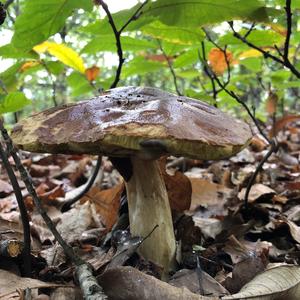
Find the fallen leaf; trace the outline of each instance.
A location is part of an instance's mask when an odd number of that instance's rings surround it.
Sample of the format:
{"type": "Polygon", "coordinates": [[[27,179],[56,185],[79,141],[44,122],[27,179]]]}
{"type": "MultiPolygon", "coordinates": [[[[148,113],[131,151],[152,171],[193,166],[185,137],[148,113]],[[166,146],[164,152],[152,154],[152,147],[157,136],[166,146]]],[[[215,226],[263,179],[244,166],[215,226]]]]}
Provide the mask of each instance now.
{"type": "MultiPolygon", "coordinates": [[[[187,288],[191,292],[199,294],[199,279],[196,270],[182,269],[173,275],[168,283],[176,287],[183,287],[187,288]]],[[[203,271],[199,271],[201,272],[201,284],[205,295],[218,296],[222,296],[228,294],[228,291],[212,277],[207,273],[203,271]]]]}
{"type": "Polygon", "coordinates": [[[282,300],[280,299],[296,300],[300,299],[300,266],[282,265],[272,268],[271,268],[258,275],[248,283],[236,294],[229,296],[225,296],[221,298],[223,300],[246,299],[261,300],[259,299],[270,300],[282,300]]]}
{"type": "Polygon", "coordinates": [[[7,182],[0,179],[0,197],[2,198],[6,196],[12,192],[13,190],[12,185],[7,182]]]}
{"type": "MultiPolygon", "coordinates": [[[[252,203],[256,201],[262,197],[267,197],[272,196],[277,193],[272,189],[265,185],[260,183],[256,183],[258,184],[254,184],[251,188],[248,198],[249,203],[252,203]]],[[[239,192],[238,197],[241,200],[243,200],[245,196],[246,188],[244,188],[239,192]]]]}
{"type": "Polygon", "coordinates": [[[8,297],[6,299],[12,299],[10,297],[15,293],[20,290],[23,291],[27,288],[33,289],[38,288],[49,288],[65,286],[66,285],[61,284],[57,284],[48,282],[44,282],[39,280],[33,279],[32,278],[20,277],[12,273],[5,270],[0,270],[0,298],[3,299],[4,297],[8,297]]]}
{"type": "Polygon", "coordinates": [[[135,300],[147,299],[156,300],[183,300],[181,299],[190,300],[216,300],[220,298],[216,297],[207,297],[198,295],[190,292],[188,289],[175,287],[152,276],[143,273],[131,267],[121,267],[107,270],[104,274],[97,278],[105,293],[112,300],[122,300],[126,299],[135,300]]]}
{"type": "Polygon", "coordinates": [[[102,221],[108,231],[110,231],[112,227],[115,223],[117,219],[120,203],[121,196],[123,192],[124,188],[124,183],[121,183],[110,189],[105,190],[101,190],[97,187],[94,187],[80,200],[82,204],[87,201],[94,204],[96,208],[96,212],[101,216],[102,221]]]}
{"type": "Polygon", "coordinates": [[[278,98],[277,94],[274,93],[270,91],[267,99],[265,104],[266,112],[270,115],[268,116],[272,116],[276,113],[277,109],[277,106],[278,98]]]}
{"type": "Polygon", "coordinates": [[[269,133],[270,137],[276,136],[280,130],[281,131],[286,126],[290,123],[296,121],[300,120],[300,115],[286,115],[279,119],[277,119],[269,133]]]}
{"type": "Polygon", "coordinates": [[[226,199],[228,199],[232,190],[220,184],[217,184],[205,179],[189,177],[192,185],[192,197],[191,210],[195,210],[200,205],[207,208],[211,215],[216,215],[220,214],[220,215],[224,214],[224,206],[226,199]]]}
{"type": "Polygon", "coordinates": [[[160,167],[167,191],[171,209],[178,212],[182,212],[189,209],[191,204],[192,188],[191,183],[188,177],[181,172],[176,170],[173,175],[168,174],[166,170],[166,161],[161,159],[160,163],[160,167]]]}

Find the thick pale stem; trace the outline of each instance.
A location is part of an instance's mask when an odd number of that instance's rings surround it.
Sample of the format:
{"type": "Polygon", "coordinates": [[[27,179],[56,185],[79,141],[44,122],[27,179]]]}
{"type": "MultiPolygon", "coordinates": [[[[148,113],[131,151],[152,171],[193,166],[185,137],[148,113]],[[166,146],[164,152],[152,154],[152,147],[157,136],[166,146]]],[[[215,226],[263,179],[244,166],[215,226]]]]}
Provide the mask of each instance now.
{"type": "Polygon", "coordinates": [[[171,213],[168,197],[165,185],[157,162],[150,160],[142,160],[138,158],[132,158],[133,174],[130,180],[126,183],[129,209],[130,228],[133,236],[139,236],[146,237],[153,229],[156,225],[160,226],[143,242],[138,251],[146,258],[163,267],[165,274],[174,267],[176,246],[171,213]]]}

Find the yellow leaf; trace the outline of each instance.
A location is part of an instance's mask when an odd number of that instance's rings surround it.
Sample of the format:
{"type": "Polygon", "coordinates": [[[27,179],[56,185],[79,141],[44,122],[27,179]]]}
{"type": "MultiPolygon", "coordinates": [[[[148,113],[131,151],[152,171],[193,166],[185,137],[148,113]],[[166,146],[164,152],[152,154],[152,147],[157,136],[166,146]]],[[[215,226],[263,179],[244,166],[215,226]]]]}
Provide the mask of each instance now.
{"type": "Polygon", "coordinates": [[[53,42],[49,42],[47,41],[34,47],[33,50],[39,53],[43,53],[47,52],[55,57],[60,61],[66,65],[82,73],[85,73],[85,68],[83,60],[75,51],[64,44],[58,44],[53,42]]]}
{"type": "Polygon", "coordinates": [[[257,57],[262,56],[262,53],[255,49],[252,49],[245,51],[240,54],[238,58],[239,59],[241,60],[244,59],[252,57],[257,57]]]}

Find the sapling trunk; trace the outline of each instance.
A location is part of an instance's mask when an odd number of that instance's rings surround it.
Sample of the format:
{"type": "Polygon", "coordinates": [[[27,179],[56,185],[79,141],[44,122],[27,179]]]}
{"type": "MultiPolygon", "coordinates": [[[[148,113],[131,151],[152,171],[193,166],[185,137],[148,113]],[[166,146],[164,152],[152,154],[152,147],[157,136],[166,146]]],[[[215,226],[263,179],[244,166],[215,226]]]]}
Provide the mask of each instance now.
{"type": "Polygon", "coordinates": [[[129,209],[129,215],[131,234],[134,236],[139,236],[146,237],[153,229],[157,224],[158,227],[143,243],[138,249],[141,255],[164,268],[164,274],[174,267],[175,261],[176,244],[175,239],[171,213],[167,192],[159,167],[158,162],[153,160],[144,160],[135,157],[131,158],[133,170],[133,175],[126,184],[129,209]]]}

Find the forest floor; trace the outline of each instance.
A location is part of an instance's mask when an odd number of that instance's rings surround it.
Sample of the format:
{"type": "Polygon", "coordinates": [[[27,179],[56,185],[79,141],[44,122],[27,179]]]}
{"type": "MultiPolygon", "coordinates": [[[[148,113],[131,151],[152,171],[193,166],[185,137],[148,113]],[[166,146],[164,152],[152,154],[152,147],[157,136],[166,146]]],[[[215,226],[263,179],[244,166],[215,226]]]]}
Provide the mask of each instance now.
{"type": "MultiPolygon", "coordinates": [[[[173,213],[174,227],[178,244],[177,250],[178,271],[173,274],[169,282],[172,286],[185,287],[192,292],[216,299],[223,296],[236,293],[258,274],[262,273],[271,266],[299,265],[300,258],[300,123],[287,121],[278,130],[277,136],[280,146],[279,151],[270,157],[259,173],[249,195],[248,210],[244,206],[244,197],[247,184],[258,164],[268,151],[268,145],[260,137],[255,137],[249,147],[230,159],[214,162],[208,162],[172,157],[160,160],[173,213]]],[[[80,191],[90,175],[96,162],[96,157],[73,155],[72,156],[31,154],[22,152],[22,162],[28,168],[38,194],[49,215],[55,223],[63,238],[74,247],[79,255],[93,266],[105,291],[114,299],[119,299],[117,293],[134,293],[136,298],[131,295],[127,299],[136,299],[148,289],[153,295],[152,299],[169,299],[164,293],[168,290],[157,281],[153,282],[150,276],[159,277],[160,268],[136,254],[136,240],[128,235],[127,221],[119,225],[120,231],[111,238],[111,231],[115,232],[114,225],[121,217],[126,220],[126,199],[122,177],[116,172],[107,158],[103,158],[101,170],[94,186],[71,210],[62,213],[61,208],[66,199],[71,199],[80,191]],[[143,286],[136,285],[136,280],[143,278],[143,286]],[[101,276],[105,269],[109,269],[105,276],[101,276]],[[116,258],[116,251],[123,252],[116,258]],[[130,292],[130,285],[136,287],[130,292]],[[140,275],[139,271],[149,275],[140,275]]],[[[23,183],[19,178],[19,182],[30,219],[32,240],[32,279],[22,278],[23,264],[21,257],[11,257],[0,250],[0,299],[18,299],[26,287],[35,288],[32,299],[80,299],[80,290],[74,287],[74,270],[37,211],[23,183]]],[[[0,248],[8,241],[14,240],[23,241],[23,232],[15,195],[4,168],[0,168],[0,248]]],[[[289,270],[295,280],[294,285],[300,285],[300,270],[289,270]]]]}

